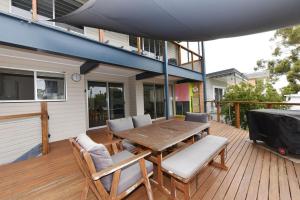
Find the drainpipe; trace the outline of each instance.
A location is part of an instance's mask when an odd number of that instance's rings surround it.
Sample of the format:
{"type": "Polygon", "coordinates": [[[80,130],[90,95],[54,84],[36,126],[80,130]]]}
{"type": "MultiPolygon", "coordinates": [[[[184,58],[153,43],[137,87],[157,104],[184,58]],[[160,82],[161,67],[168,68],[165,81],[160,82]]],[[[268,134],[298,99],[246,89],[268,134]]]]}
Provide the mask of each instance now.
{"type": "MultiPolygon", "coordinates": [[[[207,112],[206,102],[207,100],[206,82],[206,74],[205,59],[205,50],[204,43],[205,42],[201,41],[201,45],[202,59],[201,71],[202,71],[203,84],[204,100],[204,111],[207,112]]],[[[198,42],[198,46],[199,48],[198,47],[199,50],[200,51],[200,42],[198,42]]],[[[199,54],[201,53],[199,52],[199,54]]]]}
{"type": "Polygon", "coordinates": [[[164,60],[163,64],[164,70],[164,82],[165,98],[165,115],[167,120],[168,120],[170,116],[169,115],[169,86],[168,82],[169,84],[168,77],[168,56],[167,51],[168,53],[167,45],[167,41],[165,41],[164,44],[164,57],[163,62],[164,60]]]}

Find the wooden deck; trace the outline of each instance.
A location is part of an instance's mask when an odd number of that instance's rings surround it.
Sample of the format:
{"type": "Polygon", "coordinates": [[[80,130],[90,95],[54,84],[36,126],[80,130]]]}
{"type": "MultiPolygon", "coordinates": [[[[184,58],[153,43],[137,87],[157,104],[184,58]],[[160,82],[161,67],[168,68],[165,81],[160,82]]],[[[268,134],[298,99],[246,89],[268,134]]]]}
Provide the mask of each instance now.
{"type": "MultiPolygon", "coordinates": [[[[211,134],[227,137],[231,141],[228,147],[227,158],[228,171],[223,171],[210,166],[205,167],[201,172],[195,182],[195,188],[198,188],[193,196],[193,200],[206,199],[244,199],[253,200],[258,199],[265,200],[269,199],[274,200],[280,199],[285,200],[295,200],[300,199],[300,165],[281,158],[247,141],[248,136],[247,132],[221,123],[213,122],[212,125],[211,134]]],[[[0,200],[33,200],[37,199],[42,200],[69,200],[80,199],[80,195],[84,182],[83,176],[76,164],[67,141],[62,141],[51,144],[51,153],[46,156],[18,163],[0,166],[0,200]]],[[[141,186],[126,199],[135,200],[139,200],[146,199],[145,189],[141,186]]],[[[153,185],[154,197],[157,200],[166,200],[169,198],[162,193],[153,185]]],[[[105,133],[94,132],[90,135],[98,142],[105,140],[105,133]]],[[[95,199],[92,193],[89,193],[89,200],[95,199]]]]}

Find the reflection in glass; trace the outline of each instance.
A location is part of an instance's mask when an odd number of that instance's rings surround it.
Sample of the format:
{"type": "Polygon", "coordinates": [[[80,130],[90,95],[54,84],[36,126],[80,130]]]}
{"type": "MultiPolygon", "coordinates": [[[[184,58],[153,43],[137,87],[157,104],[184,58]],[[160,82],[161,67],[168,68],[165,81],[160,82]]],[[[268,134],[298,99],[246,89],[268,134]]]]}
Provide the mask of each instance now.
{"type": "Polygon", "coordinates": [[[60,74],[43,72],[37,72],[37,96],[39,100],[58,100],[65,99],[65,83],[64,74],[60,74]]]}
{"type": "Polygon", "coordinates": [[[34,73],[31,71],[16,70],[10,69],[0,69],[0,100],[34,100],[34,73]]]}
{"type": "Polygon", "coordinates": [[[96,82],[88,82],[88,99],[89,119],[89,126],[90,128],[105,125],[108,118],[108,113],[107,102],[106,97],[107,99],[107,92],[106,83],[96,82]]]}
{"type": "Polygon", "coordinates": [[[150,114],[151,118],[155,118],[155,94],[154,85],[149,85],[145,84],[144,87],[144,114],[150,114]]]}
{"type": "Polygon", "coordinates": [[[109,103],[110,119],[116,119],[125,117],[124,108],[124,93],[123,84],[121,83],[109,83],[109,103]]]}
{"type": "Polygon", "coordinates": [[[150,114],[151,118],[155,119],[156,118],[163,117],[165,116],[165,112],[164,93],[164,86],[162,85],[156,85],[148,84],[144,84],[144,113],[146,114],[150,114]]]}
{"type": "Polygon", "coordinates": [[[156,118],[164,117],[165,115],[164,116],[165,111],[164,94],[164,86],[162,85],[155,85],[156,102],[156,118]]]}

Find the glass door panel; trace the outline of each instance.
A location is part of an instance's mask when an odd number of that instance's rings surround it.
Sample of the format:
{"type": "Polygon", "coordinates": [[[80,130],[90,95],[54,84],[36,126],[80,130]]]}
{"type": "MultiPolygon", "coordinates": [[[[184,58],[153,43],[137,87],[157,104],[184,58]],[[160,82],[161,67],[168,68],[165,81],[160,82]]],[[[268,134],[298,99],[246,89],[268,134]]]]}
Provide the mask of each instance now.
{"type": "Polygon", "coordinates": [[[109,83],[109,105],[110,119],[116,119],[125,117],[125,111],[124,92],[123,84],[121,83],[109,83]]]}
{"type": "Polygon", "coordinates": [[[144,84],[144,114],[150,114],[151,118],[155,118],[155,94],[154,85],[148,85],[144,84]]]}
{"type": "Polygon", "coordinates": [[[89,126],[90,128],[105,125],[108,118],[107,97],[107,87],[106,83],[102,82],[88,82],[88,101],[89,121],[89,126]]]}
{"type": "Polygon", "coordinates": [[[164,86],[162,85],[155,85],[156,104],[156,118],[162,117],[166,116],[164,115],[165,111],[164,94],[164,86]]]}

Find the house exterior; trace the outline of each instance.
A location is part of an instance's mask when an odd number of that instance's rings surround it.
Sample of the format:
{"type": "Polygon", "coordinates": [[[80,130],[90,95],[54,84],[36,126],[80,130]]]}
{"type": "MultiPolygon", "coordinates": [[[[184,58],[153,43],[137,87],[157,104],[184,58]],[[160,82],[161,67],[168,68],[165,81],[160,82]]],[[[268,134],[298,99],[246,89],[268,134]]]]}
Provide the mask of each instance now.
{"type": "Polygon", "coordinates": [[[269,71],[265,70],[267,71],[260,71],[251,73],[247,73],[244,75],[248,78],[248,82],[254,85],[257,85],[255,84],[259,81],[263,81],[261,82],[266,83],[269,79],[270,76],[269,71]]]}
{"type": "MultiPolygon", "coordinates": [[[[58,24],[47,20],[51,18],[60,16],[72,11],[81,6],[85,2],[80,0],[44,1],[37,1],[37,5],[33,5],[33,1],[9,0],[0,2],[0,22],[2,27],[0,33],[0,116],[39,112],[40,108],[40,102],[44,101],[48,102],[50,142],[62,140],[84,133],[88,130],[105,126],[107,120],[148,113],[155,119],[182,114],[187,111],[204,112],[203,80],[205,80],[204,66],[202,56],[174,42],[167,42],[167,49],[161,41],[136,37],[109,31],[85,27],[74,27],[64,24],[58,24]],[[192,55],[190,60],[181,59],[183,53],[188,53],[192,55]],[[164,61],[164,50],[168,51],[164,61]],[[189,105],[182,111],[183,104],[189,105]]],[[[41,144],[41,130],[40,119],[34,117],[29,119],[13,120],[0,120],[0,164],[13,162],[41,144]]]]}
{"type": "Polygon", "coordinates": [[[220,101],[222,98],[224,94],[227,87],[231,85],[238,84],[243,81],[247,81],[247,77],[236,69],[235,68],[231,68],[231,69],[222,70],[207,74],[207,85],[206,83],[207,99],[208,103],[206,104],[207,110],[207,112],[214,116],[216,111],[215,104],[211,101],[220,101]]]}
{"type": "MultiPolygon", "coordinates": [[[[299,92],[296,94],[285,95],[286,101],[286,102],[291,103],[300,103],[300,92],[299,92]]],[[[293,106],[292,106],[288,109],[295,110],[300,110],[300,106],[299,105],[295,105],[293,106]]]]}

